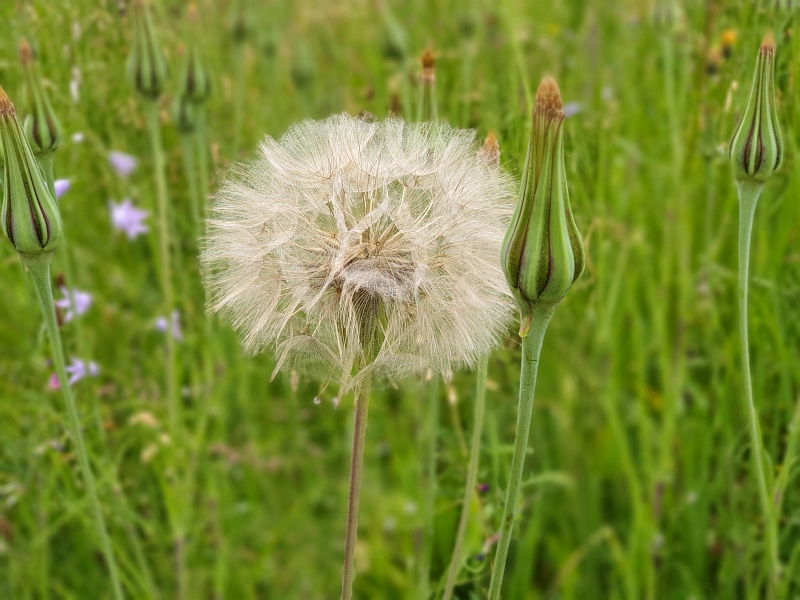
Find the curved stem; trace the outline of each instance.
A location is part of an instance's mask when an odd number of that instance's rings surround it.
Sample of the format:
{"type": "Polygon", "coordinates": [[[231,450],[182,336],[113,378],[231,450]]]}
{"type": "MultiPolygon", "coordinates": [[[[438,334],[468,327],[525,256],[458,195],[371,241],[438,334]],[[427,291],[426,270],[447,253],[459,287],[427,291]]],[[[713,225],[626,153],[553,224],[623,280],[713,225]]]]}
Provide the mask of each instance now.
{"type": "Polygon", "coordinates": [[[525,457],[527,450],[539,360],[544,336],[555,307],[534,310],[528,335],[522,339],[522,355],[520,381],[519,404],[514,447],[509,480],[496,554],[491,577],[488,600],[499,600],[505,566],[512,535],[515,508],[521,485],[525,457]]]}
{"type": "Polygon", "coordinates": [[[357,393],[355,401],[355,411],[353,433],[353,443],[351,459],[351,465],[345,538],[345,556],[343,570],[341,600],[350,600],[352,596],[353,581],[355,576],[355,545],[357,537],[358,515],[359,498],[366,432],[370,389],[370,385],[368,381],[357,393]]]}
{"type": "Polygon", "coordinates": [[[739,326],[745,399],[748,416],[753,459],[756,473],[765,531],[765,545],[766,559],[769,571],[768,578],[769,597],[772,596],[779,571],[779,563],[776,524],[772,516],[773,512],[763,462],[763,450],[757,411],[754,403],[750,367],[748,331],[748,281],[750,242],[755,209],[763,184],[754,183],[737,180],[740,216],[739,221],[738,252],[739,263],[738,270],[739,326]]]}
{"type": "Polygon", "coordinates": [[[475,492],[485,408],[486,384],[489,357],[488,355],[480,361],[477,372],[476,395],[473,419],[473,426],[468,467],[460,517],[446,583],[443,600],[451,600],[461,560],[461,552],[472,498],[475,492]]]}
{"type": "Polygon", "coordinates": [[[79,463],[94,519],[97,534],[100,539],[102,551],[108,568],[115,600],[123,600],[123,595],[108,533],[96,491],[95,481],[91,469],[82,433],[77,409],[67,377],[62,345],[53,307],[52,287],[50,281],[50,264],[51,256],[22,257],[23,263],[32,276],[50,339],[52,356],[68,415],[67,425],[75,444],[79,463]]]}

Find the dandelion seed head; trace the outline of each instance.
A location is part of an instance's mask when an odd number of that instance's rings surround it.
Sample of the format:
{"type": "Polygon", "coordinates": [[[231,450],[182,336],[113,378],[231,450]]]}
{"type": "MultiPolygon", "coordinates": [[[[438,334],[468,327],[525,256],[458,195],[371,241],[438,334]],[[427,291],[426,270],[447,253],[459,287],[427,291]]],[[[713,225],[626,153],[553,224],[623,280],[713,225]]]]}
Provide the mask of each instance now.
{"type": "Polygon", "coordinates": [[[276,348],[277,369],[293,370],[328,381],[338,379],[344,392],[375,372],[392,378],[429,369],[447,375],[456,367],[473,364],[496,344],[512,312],[509,293],[499,264],[501,243],[514,202],[513,181],[477,150],[472,131],[458,130],[442,124],[407,124],[397,118],[375,123],[339,114],[323,121],[305,121],[293,127],[278,141],[267,137],[254,164],[241,167],[217,194],[203,257],[211,310],[226,316],[242,335],[245,348],[253,353],[270,346],[276,348]]]}

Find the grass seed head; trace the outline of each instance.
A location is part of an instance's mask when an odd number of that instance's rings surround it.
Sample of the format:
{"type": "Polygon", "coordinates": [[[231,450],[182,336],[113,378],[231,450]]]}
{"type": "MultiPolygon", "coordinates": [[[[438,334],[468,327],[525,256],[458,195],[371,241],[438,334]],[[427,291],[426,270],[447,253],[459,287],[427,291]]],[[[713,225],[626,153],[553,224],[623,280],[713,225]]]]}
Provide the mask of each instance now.
{"type": "Polygon", "coordinates": [[[516,209],[503,243],[501,259],[506,278],[520,309],[521,317],[520,335],[527,335],[533,313],[539,309],[552,309],[561,301],[573,283],[583,272],[585,261],[584,247],[571,212],[565,172],[563,142],[563,126],[564,117],[560,92],[554,79],[545,76],[538,88],[532,118],[532,130],[523,171],[523,181],[516,209]]]}
{"type": "Polygon", "coordinates": [[[211,309],[226,316],[242,334],[246,349],[254,352],[273,344],[277,351],[277,367],[327,380],[340,379],[344,391],[375,373],[393,378],[430,369],[447,374],[460,365],[471,365],[496,344],[510,315],[511,301],[498,262],[503,234],[512,208],[513,182],[499,169],[486,163],[474,144],[474,133],[437,124],[408,124],[397,118],[375,123],[341,114],[322,121],[305,121],[291,128],[279,141],[267,137],[257,160],[227,181],[217,195],[203,257],[211,309]]]}
{"type": "Polygon", "coordinates": [[[772,36],[768,35],[762,42],[757,59],[754,76],[742,117],[729,144],[729,157],[733,167],[735,179],[762,183],[782,165],[784,149],[775,100],[774,78],[775,44],[772,36]]]}
{"type": "Polygon", "coordinates": [[[26,258],[53,253],[62,237],[62,224],[57,204],[42,175],[16,116],[14,107],[4,90],[0,87],[0,144],[4,151],[2,186],[2,208],[0,215],[3,231],[19,254],[26,258]]]}

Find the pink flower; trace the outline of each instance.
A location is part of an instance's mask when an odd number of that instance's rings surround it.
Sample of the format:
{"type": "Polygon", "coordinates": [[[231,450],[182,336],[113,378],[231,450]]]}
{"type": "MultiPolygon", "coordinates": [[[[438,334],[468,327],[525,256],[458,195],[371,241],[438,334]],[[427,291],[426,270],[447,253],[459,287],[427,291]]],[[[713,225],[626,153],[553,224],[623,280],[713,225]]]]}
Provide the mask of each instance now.
{"type": "Polygon", "coordinates": [[[55,302],[56,306],[66,311],[64,314],[64,322],[69,322],[76,316],[84,314],[89,308],[92,302],[92,297],[89,293],[73,288],[69,290],[65,287],[60,287],[64,298],[55,302]]]}
{"type": "Polygon", "coordinates": [[[108,157],[109,161],[112,167],[120,177],[127,178],[137,166],[137,161],[135,157],[125,153],[117,151],[110,151],[108,157]]]}
{"type": "Polygon", "coordinates": [[[136,208],[130,199],[124,199],[121,203],[109,202],[109,207],[111,214],[111,220],[114,228],[125,233],[130,241],[139,235],[149,231],[149,227],[142,222],[149,216],[149,212],[136,208]]]}
{"type": "Polygon", "coordinates": [[[65,192],[69,190],[70,186],[70,181],[67,179],[58,179],[54,181],[54,186],[56,199],[60,199],[60,198],[65,192]]]}
{"type": "Polygon", "coordinates": [[[154,326],[158,331],[165,332],[169,329],[172,336],[176,341],[183,341],[182,332],[180,326],[180,314],[178,310],[174,310],[171,314],[170,322],[168,322],[167,318],[163,316],[158,317],[155,321],[154,326]]]}

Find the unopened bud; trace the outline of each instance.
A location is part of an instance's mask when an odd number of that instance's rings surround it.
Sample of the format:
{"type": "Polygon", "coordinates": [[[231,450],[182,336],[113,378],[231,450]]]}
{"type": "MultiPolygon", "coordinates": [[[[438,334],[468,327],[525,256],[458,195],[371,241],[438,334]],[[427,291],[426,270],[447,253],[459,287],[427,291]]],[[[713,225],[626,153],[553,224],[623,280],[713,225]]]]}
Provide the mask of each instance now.
{"type": "Polygon", "coordinates": [[[24,122],[24,128],[33,153],[38,156],[53,154],[59,146],[61,139],[61,127],[53,109],[48,96],[42,86],[36,67],[31,47],[27,41],[22,41],[19,45],[19,57],[30,95],[30,112],[24,122]]]}
{"type": "Polygon", "coordinates": [[[772,36],[767,36],[762,43],[759,52],[754,76],[743,115],[729,145],[729,155],[734,171],[734,175],[737,180],[747,180],[763,184],[770,175],[780,167],[783,159],[783,143],[777,115],[774,86],[774,68],[775,46],[772,36]]]}
{"type": "Polygon", "coordinates": [[[493,167],[499,167],[500,161],[500,152],[498,140],[494,132],[490,131],[486,137],[483,145],[479,152],[480,157],[489,165],[493,167]]]}
{"type": "Polygon", "coordinates": [[[158,42],[149,12],[145,4],[145,0],[133,0],[131,16],[132,30],[132,46],[128,61],[128,76],[137,92],[146,98],[156,100],[162,92],[168,76],[168,69],[167,64],[158,42]]]}
{"type": "Polygon", "coordinates": [[[16,116],[14,107],[4,90],[0,87],[0,143],[4,150],[5,158],[3,166],[2,191],[2,209],[0,216],[3,231],[19,254],[28,257],[54,252],[61,237],[62,223],[56,202],[45,182],[16,116]]]}
{"type": "MultiPolygon", "coordinates": [[[[196,43],[192,38],[189,43],[180,80],[180,96],[192,103],[199,104],[207,100],[211,92],[211,82],[208,70],[196,43]]],[[[196,24],[198,19],[196,6],[191,4],[188,11],[188,19],[190,23],[192,37],[197,37],[196,24]]]]}
{"type": "Polygon", "coordinates": [[[585,263],[585,254],[581,238],[571,212],[566,179],[563,144],[563,126],[564,116],[559,88],[552,78],[546,77],[538,88],[532,118],[532,130],[524,167],[519,201],[503,244],[501,259],[504,272],[521,312],[520,336],[526,336],[534,313],[539,310],[552,311],[583,271],[585,263]]]}

